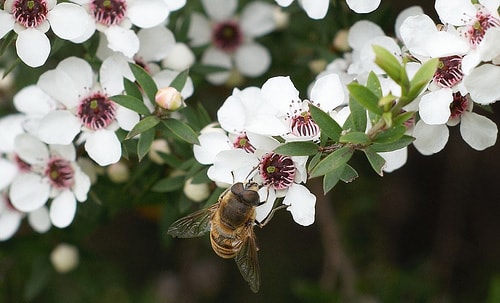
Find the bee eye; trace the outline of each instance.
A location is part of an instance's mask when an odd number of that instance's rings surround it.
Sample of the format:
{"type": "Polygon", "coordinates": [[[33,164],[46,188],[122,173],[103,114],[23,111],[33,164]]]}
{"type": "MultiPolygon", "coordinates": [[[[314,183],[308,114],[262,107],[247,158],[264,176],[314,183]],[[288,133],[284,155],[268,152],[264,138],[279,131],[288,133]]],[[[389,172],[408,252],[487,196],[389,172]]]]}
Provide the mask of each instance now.
{"type": "Polygon", "coordinates": [[[260,198],[258,193],[256,191],[250,190],[244,190],[246,191],[242,192],[241,196],[244,201],[249,203],[252,204],[257,204],[260,202],[260,198]]]}
{"type": "Polygon", "coordinates": [[[244,188],[243,183],[239,182],[234,184],[231,186],[231,192],[236,195],[240,195],[244,190],[244,188]]]}

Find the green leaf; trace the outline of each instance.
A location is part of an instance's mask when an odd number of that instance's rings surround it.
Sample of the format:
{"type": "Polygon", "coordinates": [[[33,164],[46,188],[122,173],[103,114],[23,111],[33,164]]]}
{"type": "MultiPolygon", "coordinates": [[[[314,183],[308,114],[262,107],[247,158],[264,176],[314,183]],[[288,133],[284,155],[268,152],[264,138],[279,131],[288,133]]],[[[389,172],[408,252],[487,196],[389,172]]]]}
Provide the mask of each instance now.
{"type": "Polygon", "coordinates": [[[127,135],[125,138],[125,140],[131,139],[137,135],[142,133],[156,126],[161,121],[158,117],[154,116],[148,116],[143,119],[136,124],[133,128],[127,135]]]}
{"type": "Polygon", "coordinates": [[[341,135],[339,142],[344,143],[348,143],[366,145],[370,143],[370,140],[368,136],[363,132],[350,132],[346,134],[342,136],[341,135]]]}
{"type": "Polygon", "coordinates": [[[379,80],[376,74],[372,71],[369,74],[367,81],[366,87],[376,95],[378,99],[381,99],[383,97],[382,88],[379,80]]]}
{"type": "Polygon", "coordinates": [[[152,191],[165,193],[163,192],[172,192],[183,188],[184,186],[185,180],[185,176],[181,175],[177,176],[176,176],[164,178],[155,183],[151,189],[152,191]]]}
{"type": "Polygon", "coordinates": [[[378,45],[374,45],[372,46],[376,56],[375,58],[375,62],[380,68],[386,72],[389,77],[393,79],[397,83],[401,83],[401,71],[403,67],[394,55],[384,48],[378,45]]]}
{"type": "Polygon", "coordinates": [[[281,145],[277,147],[274,151],[275,152],[282,155],[293,156],[307,156],[316,154],[318,151],[318,146],[315,144],[311,142],[300,142],[296,141],[298,142],[288,142],[281,145]]]}
{"type": "Polygon", "coordinates": [[[375,172],[381,176],[383,176],[383,172],[382,169],[384,166],[386,161],[370,147],[368,147],[363,149],[364,152],[368,160],[375,172]]]}
{"type": "Polygon", "coordinates": [[[17,35],[15,31],[12,30],[8,32],[2,39],[3,40],[1,45],[0,46],[0,56],[2,56],[6,50],[16,39],[17,35]]]}
{"type": "Polygon", "coordinates": [[[351,165],[346,164],[344,170],[343,170],[341,175],[340,178],[344,183],[349,183],[353,181],[359,176],[356,170],[350,166],[351,165]]]}
{"type": "Polygon", "coordinates": [[[411,111],[407,112],[405,112],[401,113],[395,117],[393,119],[393,124],[396,125],[403,125],[403,124],[414,116],[415,112],[411,111]]]}
{"type": "Polygon", "coordinates": [[[406,127],[399,125],[400,126],[395,126],[388,129],[384,131],[379,133],[373,140],[374,142],[381,143],[388,143],[396,141],[404,135],[406,131],[406,127]]]}
{"type": "Polygon", "coordinates": [[[137,153],[139,162],[142,160],[145,155],[147,155],[150,149],[154,139],[155,135],[155,128],[151,128],[141,133],[141,135],[139,138],[137,148],[137,153]]]}
{"type": "Polygon", "coordinates": [[[354,100],[351,95],[349,102],[349,106],[351,113],[349,116],[347,123],[344,124],[344,129],[351,129],[351,131],[355,131],[364,132],[366,128],[367,123],[367,119],[366,110],[362,105],[354,100]]]}
{"type": "Polygon", "coordinates": [[[344,146],[330,154],[319,162],[311,171],[311,178],[320,176],[325,175],[337,169],[346,163],[353,156],[354,150],[348,146],[344,146]]]}
{"type": "Polygon", "coordinates": [[[349,91],[352,98],[360,104],[371,112],[376,113],[374,114],[382,115],[383,109],[378,105],[379,99],[370,89],[362,85],[356,83],[352,83],[347,86],[349,91]]]}
{"type": "Polygon", "coordinates": [[[191,127],[187,124],[181,121],[176,119],[169,118],[162,121],[165,127],[169,129],[172,133],[180,139],[187,142],[187,143],[194,144],[199,144],[198,137],[197,135],[191,127]]]}
{"type": "Polygon", "coordinates": [[[208,166],[206,167],[202,167],[204,168],[200,170],[195,174],[194,174],[191,180],[191,183],[194,184],[202,184],[210,182],[211,180],[209,179],[207,173],[209,168],[208,166]]]}
{"type": "Polygon", "coordinates": [[[130,96],[132,96],[138,99],[142,100],[142,96],[143,97],[141,92],[137,85],[132,81],[124,77],[123,80],[123,82],[126,94],[130,96]]]}
{"type": "Polygon", "coordinates": [[[345,164],[340,167],[332,172],[325,174],[323,181],[323,190],[325,194],[331,190],[338,182],[340,180],[346,183],[350,183],[351,182],[358,177],[358,173],[348,164],[345,164]]]}
{"type": "Polygon", "coordinates": [[[416,139],[410,136],[404,135],[399,139],[399,140],[387,143],[375,143],[370,146],[371,149],[376,152],[387,152],[391,151],[398,150],[407,146],[413,142],[416,139]]]}
{"type": "Polygon", "coordinates": [[[133,63],[129,63],[129,65],[134,76],[136,80],[147,96],[151,102],[154,102],[156,93],[157,93],[158,89],[154,81],[150,75],[141,67],[133,63]]]}
{"type": "Polygon", "coordinates": [[[310,103],[309,108],[312,117],[315,122],[321,129],[321,133],[325,134],[335,142],[338,142],[342,129],[336,121],[328,114],[319,108],[311,104],[310,103]]]}
{"type": "Polygon", "coordinates": [[[314,167],[318,164],[321,159],[322,153],[317,153],[312,157],[310,159],[308,165],[308,170],[307,168],[308,173],[310,173],[314,167]]]}
{"type": "Polygon", "coordinates": [[[52,268],[48,262],[45,258],[38,257],[33,260],[33,265],[30,277],[26,282],[23,296],[26,301],[31,301],[35,299],[47,286],[49,284],[52,272],[52,268]]]}
{"type": "Polygon", "coordinates": [[[149,110],[143,102],[142,100],[135,97],[131,95],[116,95],[110,97],[111,100],[119,104],[120,105],[138,113],[145,116],[150,115],[150,111],[149,110]]]}
{"type": "Polygon", "coordinates": [[[439,58],[433,58],[422,65],[411,80],[410,83],[410,88],[407,97],[412,100],[417,97],[420,93],[427,85],[433,77],[437,69],[439,62],[439,58]]]}
{"type": "Polygon", "coordinates": [[[187,80],[189,74],[189,70],[184,70],[178,74],[170,84],[170,86],[176,89],[180,92],[184,87],[187,80]]]}

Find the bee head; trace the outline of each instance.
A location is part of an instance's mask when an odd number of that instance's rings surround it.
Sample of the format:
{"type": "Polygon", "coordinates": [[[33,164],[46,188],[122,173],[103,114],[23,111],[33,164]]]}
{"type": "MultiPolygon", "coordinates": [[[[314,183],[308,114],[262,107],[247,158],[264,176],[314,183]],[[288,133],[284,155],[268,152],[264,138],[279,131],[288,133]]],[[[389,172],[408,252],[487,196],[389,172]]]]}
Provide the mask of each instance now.
{"type": "Polygon", "coordinates": [[[231,192],[241,198],[242,202],[252,205],[258,205],[260,202],[260,197],[258,193],[258,191],[260,187],[260,185],[255,182],[249,182],[243,183],[239,182],[234,184],[231,188],[231,192]]]}

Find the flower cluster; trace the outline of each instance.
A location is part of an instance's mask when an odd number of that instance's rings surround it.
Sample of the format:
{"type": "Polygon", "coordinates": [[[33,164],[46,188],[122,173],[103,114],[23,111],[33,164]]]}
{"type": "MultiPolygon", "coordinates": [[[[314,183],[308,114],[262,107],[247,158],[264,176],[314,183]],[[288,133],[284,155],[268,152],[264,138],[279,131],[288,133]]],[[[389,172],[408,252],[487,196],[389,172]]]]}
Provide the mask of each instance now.
{"type": "MultiPolygon", "coordinates": [[[[307,92],[299,92],[290,75],[267,73],[273,65],[273,54],[262,37],[287,28],[280,20],[294,0],[249,1],[240,7],[238,0],[203,0],[195,4],[180,0],[79,0],[65,1],[45,0],[7,0],[0,11],[0,35],[3,51],[14,41],[16,56],[28,66],[41,68],[39,77],[13,94],[13,106],[18,112],[0,119],[0,241],[14,234],[25,216],[36,231],[44,232],[53,226],[64,228],[73,222],[78,202],[84,202],[90,189],[92,172],[82,166],[82,162],[109,168],[111,181],[124,182],[129,176],[128,166],[119,162],[124,158],[141,160],[149,153],[154,164],[169,166],[163,179],[156,180],[153,189],[162,192],[184,189],[184,196],[196,202],[208,199],[211,181],[224,187],[235,182],[253,180],[262,186],[259,192],[264,203],[257,208],[257,221],[263,222],[281,202],[298,224],[306,226],[314,223],[316,197],[305,187],[309,178],[322,177],[324,192],[331,190],[338,181],[351,182],[359,175],[348,163],[354,153],[361,151],[377,174],[394,171],[406,163],[408,146],[412,144],[421,154],[430,155],[443,150],[449,138],[449,128],[458,124],[464,141],[476,150],[483,150],[496,144],[497,125],[481,113],[500,98],[500,33],[499,0],[459,0],[452,7],[444,0],[436,0],[435,8],[442,24],[437,24],[417,6],[401,12],[396,21],[394,38],[389,36],[375,23],[364,20],[356,21],[347,32],[339,32],[336,41],[345,52],[321,70],[307,92]],[[230,85],[232,93],[217,111],[217,123],[210,123],[204,108],[186,101],[203,85],[230,85]],[[50,48],[60,43],[80,47],[82,51],[49,62],[51,53],[61,52],[61,48],[50,48]],[[255,78],[260,84],[239,89],[231,86],[243,83],[244,78],[255,78]],[[173,12],[187,9],[172,20],[173,12]]],[[[296,2],[311,19],[324,19],[332,8],[327,0],[300,0],[296,2]]],[[[365,1],[346,0],[347,6],[357,13],[368,13],[378,8],[381,0],[365,1]]],[[[330,52],[331,47],[325,45],[321,53],[330,52]]]]}

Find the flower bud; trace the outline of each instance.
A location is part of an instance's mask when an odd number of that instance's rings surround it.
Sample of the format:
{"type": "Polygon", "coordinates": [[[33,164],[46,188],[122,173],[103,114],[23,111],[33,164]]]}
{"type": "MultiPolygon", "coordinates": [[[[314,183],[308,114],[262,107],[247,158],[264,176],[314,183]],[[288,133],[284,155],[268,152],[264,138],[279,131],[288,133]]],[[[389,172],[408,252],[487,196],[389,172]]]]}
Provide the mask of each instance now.
{"type": "Polygon", "coordinates": [[[62,273],[66,273],[76,268],[79,262],[79,255],[77,247],[69,244],[61,243],[51,252],[50,257],[51,262],[57,272],[62,273]]]}
{"type": "Polygon", "coordinates": [[[183,191],[186,196],[193,201],[198,202],[200,202],[206,199],[210,196],[210,191],[209,187],[207,183],[193,184],[192,182],[192,178],[191,178],[186,181],[184,186],[183,191]]]}
{"type": "Polygon", "coordinates": [[[107,173],[110,179],[115,183],[122,183],[128,180],[130,175],[129,169],[127,165],[125,163],[121,162],[117,162],[117,163],[112,164],[107,167],[107,173]]]}
{"type": "Polygon", "coordinates": [[[335,50],[342,52],[346,52],[350,50],[350,47],[348,41],[348,30],[343,29],[338,31],[337,32],[333,41],[332,45],[335,50]]]}
{"type": "Polygon", "coordinates": [[[282,30],[287,28],[289,24],[290,15],[286,12],[281,9],[281,7],[276,6],[273,12],[273,15],[274,21],[278,30],[282,30]]]}
{"type": "Polygon", "coordinates": [[[155,101],[157,105],[161,108],[171,111],[175,111],[185,106],[183,99],[179,91],[172,87],[164,87],[166,88],[159,89],[155,96],[155,101]]]}
{"type": "Polygon", "coordinates": [[[159,153],[159,152],[163,153],[168,154],[170,153],[170,149],[166,140],[164,139],[158,139],[154,140],[151,146],[150,150],[148,154],[149,158],[155,163],[160,165],[165,163],[165,162],[159,153]]]}

